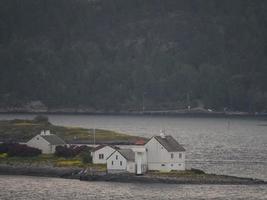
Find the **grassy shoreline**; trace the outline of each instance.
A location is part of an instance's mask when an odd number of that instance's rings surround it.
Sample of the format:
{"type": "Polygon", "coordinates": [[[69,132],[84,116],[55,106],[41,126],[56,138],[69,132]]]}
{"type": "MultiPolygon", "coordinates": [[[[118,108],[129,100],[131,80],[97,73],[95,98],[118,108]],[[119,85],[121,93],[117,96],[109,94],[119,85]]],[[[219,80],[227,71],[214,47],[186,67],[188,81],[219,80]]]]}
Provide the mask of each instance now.
{"type": "Polygon", "coordinates": [[[77,144],[77,143],[86,144],[94,144],[94,130],[95,132],[95,139],[96,143],[132,144],[136,141],[140,139],[146,140],[146,138],[119,133],[114,131],[99,129],[89,129],[77,127],[67,127],[54,125],[47,121],[26,120],[22,119],[16,119],[12,120],[0,120],[0,141],[4,142],[6,141],[25,142],[41,132],[41,130],[49,130],[63,139],[68,143],[77,144]]]}
{"type": "Polygon", "coordinates": [[[170,176],[165,173],[160,173],[154,174],[149,173],[142,176],[137,176],[133,174],[107,174],[103,171],[102,175],[96,174],[95,175],[89,174],[84,176],[80,176],[79,172],[85,168],[78,167],[61,167],[41,166],[16,166],[4,164],[0,164],[0,175],[22,175],[29,176],[46,177],[50,177],[70,179],[76,179],[84,181],[99,181],[127,183],[150,184],[158,183],[167,184],[197,184],[202,185],[206,184],[227,185],[266,185],[267,182],[258,179],[246,178],[231,176],[224,175],[206,174],[196,174],[188,169],[185,173],[178,173],[174,176],[173,172],[171,176],[170,176]]]}
{"type": "Polygon", "coordinates": [[[78,179],[88,181],[107,181],[114,182],[137,183],[155,183],[178,184],[241,184],[245,185],[256,184],[267,184],[267,182],[257,179],[237,177],[233,176],[210,174],[204,173],[203,171],[194,169],[183,171],[163,172],[155,171],[151,171],[141,176],[136,176],[133,174],[106,174],[106,166],[102,164],[83,163],[81,158],[78,156],[71,158],[67,158],[57,157],[53,155],[42,155],[35,157],[24,158],[18,157],[12,157],[0,158],[0,175],[23,175],[34,176],[53,177],[73,179],[78,179]],[[79,172],[85,169],[89,169],[96,172],[92,174],[90,173],[80,176],[79,172]]]}

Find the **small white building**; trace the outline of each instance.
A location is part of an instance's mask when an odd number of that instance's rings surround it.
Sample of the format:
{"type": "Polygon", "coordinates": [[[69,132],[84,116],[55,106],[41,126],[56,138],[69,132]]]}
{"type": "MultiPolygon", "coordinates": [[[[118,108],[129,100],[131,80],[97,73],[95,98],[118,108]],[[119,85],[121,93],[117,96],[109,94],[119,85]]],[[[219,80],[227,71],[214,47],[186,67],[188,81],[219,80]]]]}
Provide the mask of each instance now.
{"type": "Polygon", "coordinates": [[[167,136],[166,137],[164,133],[161,133],[161,135],[152,137],[145,145],[145,147],[147,151],[147,160],[148,170],[157,170],[161,171],[168,172],[172,170],[185,170],[185,150],[173,137],[169,135],[167,136]]]}
{"type": "Polygon", "coordinates": [[[141,147],[135,147],[131,148],[135,154],[135,168],[136,168],[135,172],[138,176],[139,175],[143,174],[147,172],[147,154],[146,149],[147,148],[139,146],[141,147]]]}
{"type": "Polygon", "coordinates": [[[115,152],[117,148],[112,146],[104,145],[101,145],[97,146],[97,147],[93,149],[92,154],[92,160],[93,164],[105,164],[107,163],[107,159],[111,154],[115,152]]]}
{"type": "Polygon", "coordinates": [[[135,154],[133,150],[129,149],[119,149],[121,150],[117,150],[110,155],[107,159],[107,169],[108,173],[125,173],[129,172],[130,173],[134,173],[136,172],[135,163],[135,154]]]}
{"type": "Polygon", "coordinates": [[[41,131],[41,134],[39,134],[34,137],[27,142],[26,145],[32,147],[37,148],[41,150],[43,154],[51,154],[55,153],[56,146],[63,146],[67,145],[65,141],[60,138],[56,135],[55,134],[51,134],[49,130],[45,130],[47,131],[41,131]]]}

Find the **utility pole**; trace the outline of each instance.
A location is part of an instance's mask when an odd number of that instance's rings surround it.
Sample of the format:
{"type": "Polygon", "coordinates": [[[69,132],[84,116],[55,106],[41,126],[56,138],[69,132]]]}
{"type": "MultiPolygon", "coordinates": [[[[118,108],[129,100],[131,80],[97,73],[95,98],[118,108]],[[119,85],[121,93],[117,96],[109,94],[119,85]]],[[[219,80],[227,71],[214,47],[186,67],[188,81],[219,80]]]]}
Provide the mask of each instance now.
{"type": "Polygon", "coordinates": [[[142,110],[144,113],[145,109],[145,94],[147,93],[143,92],[142,99],[142,110]]]}
{"type": "Polygon", "coordinates": [[[95,145],[95,134],[96,132],[94,127],[93,129],[94,141],[94,147],[95,145]]]}

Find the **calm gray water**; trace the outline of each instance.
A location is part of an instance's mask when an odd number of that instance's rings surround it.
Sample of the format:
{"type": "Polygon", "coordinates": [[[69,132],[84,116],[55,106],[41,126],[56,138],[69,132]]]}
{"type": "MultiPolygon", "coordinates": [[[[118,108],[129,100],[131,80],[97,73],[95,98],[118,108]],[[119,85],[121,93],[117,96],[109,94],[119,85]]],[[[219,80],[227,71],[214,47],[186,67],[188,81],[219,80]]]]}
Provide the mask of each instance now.
{"type": "MultiPolygon", "coordinates": [[[[122,116],[88,115],[49,115],[50,121],[54,124],[79,127],[108,129],[130,134],[149,137],[153,135],[157,135],[161,129],[165,129],[165,132],[174,136],[178,141],[184,145],[187,150],[186,164],[188,168],[192,167],[202,169],[207,172],[211,173],[232,175],[256,178],[267,180],[267,121],[264,119],[232,118],[234,119],[220,118],[178,117],[156,116],[122,116]]],[[[223,186],[219,185],[173,185],[155,184],[149,185],[109,183],[104,183],[100,182],[94,183],[60,179],[23,177],[0,176],[0,199],[228,199],[263,199],[267,200],[267,186],[239,186],[227,185],[223,186]]],[[[5,119],[24,118],[31,119],[35,115],[0,115],[0,120],[5,119]]]]}
{"type": "MultiPolygon", "coordinates": [[[[165,132],[174,136],[180,143],[184,145],[187,150],[187,156],[186,163],[188,168],[192,167],[202,169],[207,172],[211,173],[232,175],[256,178],[267,180],[267,120],[262,118],[234,118],[230,119],[226,118],[175,117],[161,116],[129,116],[95,115],[49,115],[50,121],[55,124],[69,126],[92,128],[99,128],[108,129],[130,134],[150,137],[150,136],[159,134],[160,129],[165,129],[165,132]]],[[[5,119],[24,118],[31,119],[35,115],[20,115],[6,114],[0,115],[0,119],[5,119]]]]}
{"type": "Polygon", "coordinates": [[[267,200],[267,186],[265,185],[252,186],[228,185],[178,185],[156,184],[133,184],[117,183],[95,182],[84,182],[77,180],[70,180],[51,178],[30,177],[18,176],[0,176],[0,200],[37,200],[41,199],[54,200],[70,200],[77,199],[81,200],[86,199],[91,200],[95,199],[100,200],[125,200],[123,199],[132,200],[172,200],[177,199],[184,200],[201,199],[205,200],[210,199],[218,200],[233,199],[239,200],[243,199],[250,200],[267,200]]]}

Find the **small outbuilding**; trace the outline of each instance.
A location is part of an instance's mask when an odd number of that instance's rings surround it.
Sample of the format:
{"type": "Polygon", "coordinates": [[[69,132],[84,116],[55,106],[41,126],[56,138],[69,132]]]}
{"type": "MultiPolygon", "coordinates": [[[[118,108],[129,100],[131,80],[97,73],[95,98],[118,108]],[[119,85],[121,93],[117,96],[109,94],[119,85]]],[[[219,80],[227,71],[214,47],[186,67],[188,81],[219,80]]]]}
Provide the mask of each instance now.
{"type": "Polygon", "coordinates": [[[92,158],[93,164],[106,164],[107,162],[107,158],[118,149],[117,147],[105,145],[100,145],[98,146],[92,150],[92,158]]]}
{"type": "Polygon", "coordinates": [[[134,173],[136,172],[135,163],[135,154],[133,150],[129,149],[119,149],[121,150],[117,150],[110,155],[107,159],[107,169],[108,173],[125,173],[129,172],[130,173],[134,173]]]}
{"type": "Polygon", "coordinates": [[[44,130],[39,134],[37,135],[31,139],[25,144],[28,146],[33,147],[41,150],[43,154],[51,154],[55,153],[55,150],[57,146],[64,146],[68,144],[62,139],[56,135],[55,134],[51,134],[49,130],[44,131],[44,130]]]}

